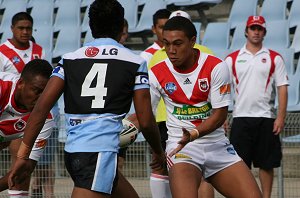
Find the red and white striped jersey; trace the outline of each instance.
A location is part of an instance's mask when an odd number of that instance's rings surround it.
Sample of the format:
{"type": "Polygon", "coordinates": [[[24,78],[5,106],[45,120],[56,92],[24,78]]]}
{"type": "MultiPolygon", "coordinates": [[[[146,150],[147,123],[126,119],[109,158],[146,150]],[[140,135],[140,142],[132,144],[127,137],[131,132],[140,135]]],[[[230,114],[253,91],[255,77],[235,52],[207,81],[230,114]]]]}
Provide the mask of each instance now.
{"type": "MultiPolygon", "coordinates": [[[[230,105],[230,77],[228,68],[225,62],[214,56],[201,52],[197,62],[191,70],[186,73],[181,73],[176,70],[168,58],[151,68],[149,72],[149,76],[151,96],[151,100],[153,108],[153,112],[156,112],[157,105],[161,96],[166,104],[167,112],[167,123],[169,139],[179,140],[182,136],[182,127],[190,130],[201,124],[202,121],[208,118],[211,114],[213,109],[224,107],[230,105]]],[[[224,128],[220,128],[201,138],[196,139],[195,142],[214,142],[224,138],[224,128]]]]}
{"type": "MultiPolygon", "coordinates": [[[[15,91],[19,80],[19,75],[4,72],[0,72],[0,143],[10,141],[19,138],[23,137],[24,132],[30,112],[19,108],[17,106],[14,99],[15,95],[15,91]]],[[[51,114],[49,114],[44,126],[36,140],[35,144],[30,155],[30,159],[36,160],[37,161],[41,155],[47,141],[47,138],[51,135],[52,129],[54,126],[54,122],[52,118],[51,114]]]]}
{"type": "Polygon", "coordinates": [[[272,50],[270,50],[264,47],[254,55],[244,47],[230,54],[225,60],[229,68],[232,77],[232,81],[234,92],[234,102],[233,117],[256,117],[275,118],[275,111],[274,107],[276,92],[276,87],[284,85],[288,85],[288,78],[283,59],[280,54],[272,50]]]}
{"type": "Polygon", "coordinates": [[[142,52],[141,51],[140,56],[146,60],[147,64],[148,66],[151,59],[156,51],[162,49],[162,47],[155,42],[152,45],[147,48],[142,52]]]}
{"type": "Polygon", "coordinates": [[[16,48],[10,41],[9,39],[2,44],[0,46],[0,72],[8,72],[16,74],[20,74],[24,67],[26,63],[27,63],[31,60],[39,58],[40,59],[44,59],[45,57],[45,53],[41,46],[31,41],[29,41],[30,45],[27,49],[24,49],[16,48]]]}

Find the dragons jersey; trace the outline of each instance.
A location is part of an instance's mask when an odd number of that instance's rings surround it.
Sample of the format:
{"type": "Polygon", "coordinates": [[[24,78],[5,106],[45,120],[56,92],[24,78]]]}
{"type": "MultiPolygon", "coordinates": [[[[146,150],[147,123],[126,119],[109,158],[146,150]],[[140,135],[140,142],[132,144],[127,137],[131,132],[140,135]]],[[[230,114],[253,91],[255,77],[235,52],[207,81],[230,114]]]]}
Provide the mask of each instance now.
{"type": "MultiPolygon", "coordinates": [[[[15,92],[19,77],[19,75],[4,72],[0,72],[0,133],[0,143],[10,141],[19,138],[23,137],[24,131],[27,121],[29,117],[29,113],[25,110],[18,108],[14,100],[15,92]]],[[[38,159],[41,155],[44,148],[46,144],[47,139],[51,134],[54,123],[52,118],[50,113],[46,121],[44,126],[37,139],[30,155],[31,159],[38,161],[38,159]]]]}
{"type": "Polygon", "coordinates": [[[143,58],[147,61],[147,65],[149,65],[150,61],[153,56],[155,52],[163,48],[159,45],[157,44],[159,43],[154,42],[153,44],[146,49],[140,53],[140,56],[143,58]]]}
{"type": "Polygon", "coordinates": [[[91,152],[108,151],[117,152],[119,143],[119,134],[122,129],[122,120],[130,108],[134,91],[138,89],[149,89],[148,75],[146,61],[138,55],[135,54],[114,40],[109,38],[99,38],[89,43],[74,52],[68,53],[64,55],[58,65],[54,70],[52,76],[56,76],[64,80],[65,84],[64,93],[65,113],[66,119],[67,137],[65,150],[68,152],[91,152]]]}
{"type": "Polygon", "coordinates": [[[0,45],[0,71],[3,72],[8,72],[18,74],[20,74],[24,67],[26,63],[27,63],[31,60],[39,58],[40,59],[44,59],[45,55],[45,53],[41,46],[31,41],[29,41],[30,45],[27,49],[23,49],[17,48],[9,41],[11,40],[7,40],[7,41],[0,45]]]}
{"type": "Polygon", "coordinates": [[[242,49],[232,53],[225,59],[231,73],[235,95],[233,113],[233,117],[258,117],[275,118],[275,111],[274,107],[276,92],[276,87],[284,85],[288,85],[288,78],[283,59],[277,52],[264,48],[264,47],[254,55],[244,47],[242,49]]]}
{"type": "MultiPolygon", "coordinates": [[[[153,66],[167,58],[168,58],[166,52],[165,48],[163,48],[161,49],[156,51],[148,64],[148,68],[154,67],[153,66]]],[[[156,115],[156,121],[159,122],[166,121],[166,110],[165,106],[163,102],[163,100],[161,100],[158,105],[156,115]]],[[[195,43],[194,48],[200,50],[200,52],[203,52],[209,54],[213,54],[213,53],[210,49],[205,46],[195,43]]]]}
{"type": "MultiPolygon", "coordinates": [[[[201,52],[197,62],[191,70],[186,73],[180,73],[175,69],[169,59],[166,59],[153,67],[149,73],[149,78],[152,104],[154,108],[152,112],[156,112],[156,107],[161,97],[163,98],[167,111],[167,123],[169,140],[179,140],[182,136],[182,129],[183,127],[190,130],[201,124],[201,122],[209,117],[212,113],[212,109],[224,107],[230,105],[230,79],[228,67],[225,62],[214,56],[201,52]]],[[[201,138],[196,139],[195,142],[215,142],[223,138],[224,138],[224,130],[221,126],[220,128],[209,134],[201,138]]]]}

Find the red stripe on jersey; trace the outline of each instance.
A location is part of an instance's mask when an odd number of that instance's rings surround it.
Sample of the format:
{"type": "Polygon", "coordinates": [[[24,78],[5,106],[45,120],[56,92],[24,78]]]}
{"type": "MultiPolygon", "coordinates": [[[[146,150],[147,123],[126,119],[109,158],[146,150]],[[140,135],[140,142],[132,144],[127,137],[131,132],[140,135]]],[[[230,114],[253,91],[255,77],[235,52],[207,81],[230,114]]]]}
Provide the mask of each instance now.
{"type": "Polygon", "coordinates": [[[19,72],[20,74],[23,69],[25,65],[25,64],[21,58],[15,51],[4,44],[3,43],[0,47],[0,49],[1,53],[9,59],[13,64],[18,72],[19,72]],[[17,58],[20,61],[16,61],[17,58]]]}
{"type": "Polygon", "coordinates": [[[280,56],[280,54],[278,54],[278,53],[274,51],[269,49],[271,62],[271,65],[269,73],[266,84],[265,91],[266,91],[268,86],[270,82],[270,79],[273,74],[275,70],[275,57],[279,55],[280,56]]]}
{"type": "Polygon", "coordinates": [[[149,48],[144,51],[153,55],[158,49],[153,48],[149,48]]]}
{"type": "Polygon", "coordinates": [[[199,73],[197,79],[197,81],[194,86],[191,98],[189,100],[187,97],[174,76],[169,69],[165,62],[162,62],[151,68],[161,86],[162,86],[166,94],[168,94],[169,98],[177,102],[175,103],[183,104],[192,105],[205,101],[207,101],[210,90],[211,73],[214,68],[217,64],[221,62],[221,60],[216,57],[208,55],[207,59],[205,60],[199,73]],[[177,90],[173,93],[169,93],[166,89],[166,84],[171,82],[175,84],[177,88],[177,90]],[[208,89],[204,91],[200,90],[200,83],[205,79],[207,79],[208,89]]]}
{"type": "MultiPolygon", "coordinates": [[[[231,57],[232,59],[232,71],[234,78],[235,76],[236,85],[240,84],[239,83],[238,77],[236,71],[236,64],[235,66],[236,60],[240,50],[238,50],[234,52],[227,56],[227,57],[231,57]]],[[[238,93],[238,91],[236,88],[236,92],[238,93]]]]}
{"type": "Polygon", "coordinates": [[[167,165],[169,169],[174,165],[174,164],[169,156],[166,156],[167,165]]]}
{"type": "Polygon", "coordinates": [[[13,83],[10,81],[4,81],[0,79],[0,92],[1,90],[0,97],[0,115],[2,114],[3,110],[8,103],[11,91],[11,88],[13,83]]]}
{"type": "Polygon", "coordinates": [[[33,43],[32,52],[31,60],[36,59],[41,59],[42,55],[42,47],[40,46],[35,43],[33,43]]]}

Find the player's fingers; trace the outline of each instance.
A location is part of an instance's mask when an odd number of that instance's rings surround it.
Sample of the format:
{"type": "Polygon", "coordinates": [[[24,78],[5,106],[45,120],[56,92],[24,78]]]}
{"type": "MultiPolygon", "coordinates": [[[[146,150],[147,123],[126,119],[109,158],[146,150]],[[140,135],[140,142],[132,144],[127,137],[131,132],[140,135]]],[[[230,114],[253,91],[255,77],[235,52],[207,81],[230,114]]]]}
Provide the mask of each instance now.
{"type": "Polygon", "coordinates": [[[173,151],[172,150],[168,156],[171,157],[180,151],[184,146],[181,144],[179,144],[173,151]]]}
{"type": "Polygon", "coordinates": [[[8,185],[10,190],[15,184],[14,181],[14,177],[16,177],[12,174],[10,174],[8,178],[8,185]]]}

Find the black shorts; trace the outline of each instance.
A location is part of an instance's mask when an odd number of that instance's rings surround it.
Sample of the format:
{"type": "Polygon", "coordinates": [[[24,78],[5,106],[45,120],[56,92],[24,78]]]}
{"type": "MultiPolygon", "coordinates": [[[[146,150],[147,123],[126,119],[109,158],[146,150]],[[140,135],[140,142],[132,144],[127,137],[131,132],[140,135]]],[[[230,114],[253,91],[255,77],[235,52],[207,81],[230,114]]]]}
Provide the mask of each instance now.
{"type": "Polygon", "coordinates": [[[83,188],[94,191],[110,194],[112,193],[114,187],[116,186],[118,178],[117,171],[117,154],[113,152],[87,152],[69,153],[65,151],[65,162],[66,168],[70,175],[76,187],[83,188]]]}
{"type": "Polygon", "coordinates": [[[125,159],[126,157],[126,153],[128,149],[128,147],[123,147],[125,148],[120,148],[118,153],[118,157],[121,157],[125,159]]]}
{"type": "Polygon", "coordinates": [[[168,132],[168,130],[166,126],[166,122],[158,122],[157,124],[160,132],[161,140],[161,144],[164,151],[165,151],[166,147],[166,142],[168,138],[167,130],[168,132]]]}
{"type": "Polygon", "coordinates": [[[280,140],[279,135],[274,135],[273,130],[273,125],[275,120],[270,118],[260,118],[241,117],[237,118],[233,118],[232,128],[230,134],[230,141],[239,155],[245,162],[250,169],[252,162],[254,167],[262,168],[266,170],[274,168],[280,167],[282,156],[281,144],[280,140]]]}

